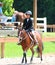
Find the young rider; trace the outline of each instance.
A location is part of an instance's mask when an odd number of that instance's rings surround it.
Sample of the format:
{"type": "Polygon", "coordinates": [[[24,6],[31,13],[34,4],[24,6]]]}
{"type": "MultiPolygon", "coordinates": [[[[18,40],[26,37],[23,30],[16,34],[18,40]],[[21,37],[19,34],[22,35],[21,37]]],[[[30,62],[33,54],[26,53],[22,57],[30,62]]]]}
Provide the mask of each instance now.
{"type": "Polygon", "coordinates": [[[35,30],[33,28],[32,21],[31,17],[32,13],[31,11],[28,11],[24,14],[26,14],[26,19],[24,20],[23,27],[22,28],[26,30],[30,36],[30,37],[32,41],[32,42],[36,43],[36,41],[32,32],[32,30],[35,30]]]}

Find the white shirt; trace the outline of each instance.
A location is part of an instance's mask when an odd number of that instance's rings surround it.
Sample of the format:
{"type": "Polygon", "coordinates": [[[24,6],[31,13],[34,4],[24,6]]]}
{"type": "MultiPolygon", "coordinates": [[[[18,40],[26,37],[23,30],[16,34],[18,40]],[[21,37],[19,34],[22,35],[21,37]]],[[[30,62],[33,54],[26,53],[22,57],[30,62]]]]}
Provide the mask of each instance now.
{"type": "Polygon", "coordinates": [[[30,19],[27,19],[27,23],[28,21],[30,19]]]}

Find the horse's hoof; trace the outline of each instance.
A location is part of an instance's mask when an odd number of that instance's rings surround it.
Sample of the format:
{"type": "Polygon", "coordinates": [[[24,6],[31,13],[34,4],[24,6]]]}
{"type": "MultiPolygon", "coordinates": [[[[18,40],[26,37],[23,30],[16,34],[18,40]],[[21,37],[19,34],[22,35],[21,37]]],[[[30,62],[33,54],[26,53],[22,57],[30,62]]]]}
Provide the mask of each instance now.
{"type": "Polygon", "coordinates": [[[24,59],[22,59],[21,63],[24,63],[24,59]]]}
{"type": "Polygon", "coordinates": [[[30,64],[32,64],[32,60],[30,60],[30,64]]]}
{"type": "Polygon", "coordinates": [[[27,64],[27,60],[26,59],[25,64],[27,64]]]}
{"type": "Polygon", "coordinates": [[[41,57],[41,62],[43,60],[41,57]]]}
{"type": "Polygon", "coordinates": [[[24,61],[20,62],[23,63],[23,62],[24,61]]]}

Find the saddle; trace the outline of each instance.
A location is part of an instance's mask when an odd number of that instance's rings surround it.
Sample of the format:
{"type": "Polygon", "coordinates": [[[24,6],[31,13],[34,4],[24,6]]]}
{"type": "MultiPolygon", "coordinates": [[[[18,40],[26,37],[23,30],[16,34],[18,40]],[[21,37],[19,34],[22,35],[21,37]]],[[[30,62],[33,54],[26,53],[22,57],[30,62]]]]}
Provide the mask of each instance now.
{"type": "Polygon", "coordinates": [[[29,32],[28,34],[32,42],[32,43],[37,44],[37,41],[36,41],[34,36],[32,32],[29,32]]]}

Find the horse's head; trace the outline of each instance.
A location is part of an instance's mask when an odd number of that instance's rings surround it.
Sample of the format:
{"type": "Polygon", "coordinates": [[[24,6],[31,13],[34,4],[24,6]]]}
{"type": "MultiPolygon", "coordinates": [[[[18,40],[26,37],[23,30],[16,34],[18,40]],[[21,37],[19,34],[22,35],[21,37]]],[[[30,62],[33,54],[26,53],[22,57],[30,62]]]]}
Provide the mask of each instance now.
{"type": "Polygon", "coordinates": [[[27,38],[27,34],[25,30],[23,29],[24,30],[19,30],[19,34],[18,35],[19,39],[19,43],[20,43],[27,38]]]}

